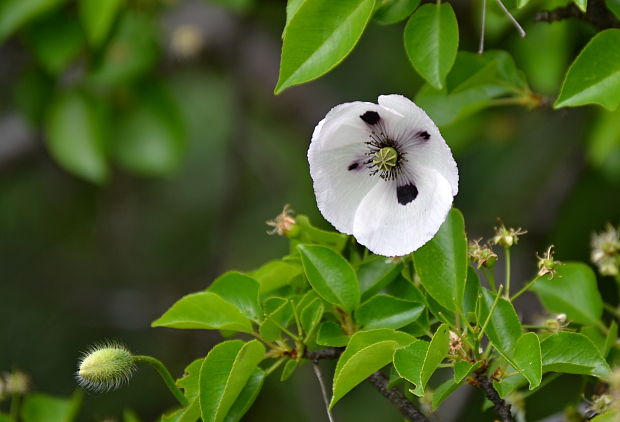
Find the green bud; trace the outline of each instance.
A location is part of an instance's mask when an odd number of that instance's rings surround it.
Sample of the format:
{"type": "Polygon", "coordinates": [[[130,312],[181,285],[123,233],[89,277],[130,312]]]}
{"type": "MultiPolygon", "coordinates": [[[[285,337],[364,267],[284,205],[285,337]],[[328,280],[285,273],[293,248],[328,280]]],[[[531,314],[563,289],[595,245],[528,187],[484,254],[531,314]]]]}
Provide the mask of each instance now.
{"type": "Polygon", "coordinates": [[[129,381],[135,370],[135,366],[131,352],[123,346],[118,344],[106,344],[98,346],[94,346],[91,350],[84,354],[79,363],[76,375],[79,385],[88,390],[96,392],[108,391],[116,389],[125,383],[129,381]]]}

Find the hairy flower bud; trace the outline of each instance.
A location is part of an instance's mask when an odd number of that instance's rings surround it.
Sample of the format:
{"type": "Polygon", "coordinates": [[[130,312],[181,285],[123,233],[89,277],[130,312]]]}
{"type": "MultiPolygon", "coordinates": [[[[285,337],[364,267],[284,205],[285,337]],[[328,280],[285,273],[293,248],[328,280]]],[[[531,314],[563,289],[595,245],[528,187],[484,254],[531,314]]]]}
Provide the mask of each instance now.
{"type": "Polygon", "coordinates": [[[123,384],[129,381],[135,369],[132,353],[122,345],[112,343],[92,347],[89,351],[85,353],[79,362],[78,369],[76,375],[79,385],[86,389],[96,392],[109,391],[119,388],[123,384]]]}

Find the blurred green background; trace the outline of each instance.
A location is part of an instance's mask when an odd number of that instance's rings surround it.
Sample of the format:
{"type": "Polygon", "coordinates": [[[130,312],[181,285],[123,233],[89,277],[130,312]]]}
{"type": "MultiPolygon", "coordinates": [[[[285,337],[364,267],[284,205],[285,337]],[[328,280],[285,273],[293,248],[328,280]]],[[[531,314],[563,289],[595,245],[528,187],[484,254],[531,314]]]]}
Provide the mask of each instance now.
{"type": "MultiPolygon", "coordinates": [[[[220,273],[230,269],[250,270],[287,252],[287,240],[266,235],[265,221],[276,215],[286,203],[327,229],[316,208],[305,154],[313,128],[331,107],[344,101],[373,100],[382,93],[401,93],[413,98],[423,82],[410,66],[402,45],[402,24],[387,27],[371,23],[355,52],[327,76],[276,97],[272,94],[278,72],[280,37],[285,20],[285,1],[269,0],[126,0],[110,1],[109,12],[89,13],[88,1],[1,0],[0,15],[0,372],[18,368],[30,374],[34,390],[68,397],[76,386],[73,377],[79,353],[104,338],[121,341],[135,352],[160,357],[177,376],[191,360],[205,355],[218,338],[188,331],[149,328],[150,323],[182,295],[203,288],[220,273]]],[[[482,110],[442,129],[458,161],[461,181],[455,205],[464,212],[470,237],[490,237],[497,218],[529,231],[514,253],[515,280],[523,281],[536,271],[534,255],[553,242],[560,260],[588,260],[590,233],[620,220],[620,112],[609,113],[593,107],[559,111],[507,107],[482,110]]],[[[488,48],[509,49],[535,92],[553,98],[570,61],[594,32],[582,22],[535,23],[527,10],[520,16],[529,36],[521,40],[495,10],[489,10],[488,48]]],[[[246,419],[320,421],[325,419],[317,383],[308,367],[283,384],[272,378],[246,419]]],[[[80,421],[97,421],[121,415],[123,407],[135,410],[144,421],[151,421],[174,403],[154,373],[144,368],[126,388],[112,393],[86,396],[80,421]]],[[[366,384],[339,404],[335,412],[338,421],[400,420],[395,410],[366,384]]],[[[477,48],[479,4],[456,2],[462,48],[473,51],[477,48]]],[[[473,410],[461,400],[452,400],[440,410],[448,420],[463,420],[458,414],[473,410]]],[[[537,318],[538,305],[529,293],[516,303],[527,321],[537,318]]],[[[603,280],[603,294],[616,298],[613,283],[603,280]]],[[[554,407],[547,402],[539,416],[553,413],[554,407]]]]}

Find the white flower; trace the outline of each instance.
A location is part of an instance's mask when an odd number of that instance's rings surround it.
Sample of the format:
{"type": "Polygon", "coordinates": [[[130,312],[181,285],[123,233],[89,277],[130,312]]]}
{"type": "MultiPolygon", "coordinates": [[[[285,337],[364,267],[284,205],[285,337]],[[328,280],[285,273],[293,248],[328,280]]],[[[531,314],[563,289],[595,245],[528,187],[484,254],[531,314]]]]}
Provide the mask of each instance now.
{"type": "Polygon", "coordinates": [[[423,110],[402,95],[384,95],[379,97],[378,104],[363,102],[344,103],[333,108],[314,130],[308,156],[318,206],[323,215],[337,230],[352,235],[374,253],[387,256],[403,256],[419,248],[434,236],[445,219],[458,189],[458,171],[450,150],[436,126],[423,110]]]}

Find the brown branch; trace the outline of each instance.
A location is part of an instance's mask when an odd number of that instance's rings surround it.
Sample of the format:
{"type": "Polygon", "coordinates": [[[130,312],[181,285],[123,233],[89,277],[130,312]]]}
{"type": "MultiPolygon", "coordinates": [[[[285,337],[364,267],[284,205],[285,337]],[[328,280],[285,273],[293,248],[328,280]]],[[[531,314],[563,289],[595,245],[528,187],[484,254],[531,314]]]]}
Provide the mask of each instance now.
{"type": "Polygon", "coordinates": [[[428,418],[418,410],[412,402],[405,397],[403,393],[395,389],[388,389],[388,379],[381,371],[377,371],[368,378],[375,388],[393,404],[406,419],[415,422],[429,422],[428,418]]]}
{"type": "Polygon", "coordinates": [[[305,352],[303,357],[314,362],[321,360],[328,359],[337,359],[342,353],[344,351],[344,347],[329,347],[329,348],[307,351],[305,352]]]}
{"type": "Polygon", "coordinates": [[[563,20],[569,18],[576,18],[581,19],[591,24],[599,30],[611,28],[620,28],[620,22],[616,17],[606,6],[603,0],[589,0],[586,12],[582,12],[574,3],[548,11],[542,11],[536,14],[534,19],[538,22],[551,22],[563,20]]]}
{"type": "Polygon", "coordinates": [[[494,408],[498,415],[499,415],[503,422],[516,422],[511,412],[511,405],[501,398],[493,386],[491,379],[483,373],[476,373],[473,375],[474,381],[472,384],[479,388],[484,392],[486,397],[494,404],[494,408]]]}

